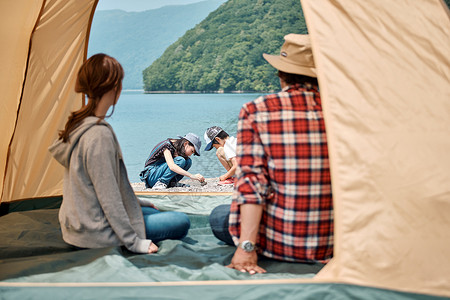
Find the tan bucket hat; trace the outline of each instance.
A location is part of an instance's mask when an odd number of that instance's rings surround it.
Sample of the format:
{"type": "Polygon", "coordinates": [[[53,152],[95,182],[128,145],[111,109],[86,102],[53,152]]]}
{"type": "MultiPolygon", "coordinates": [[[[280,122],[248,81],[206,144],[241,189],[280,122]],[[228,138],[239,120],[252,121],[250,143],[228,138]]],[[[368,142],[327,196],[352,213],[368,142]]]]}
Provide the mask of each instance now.
{"type": "Polygon", "coordinates": [[[285,41],[281,49],[279,56],[266,54],[263,54],[264,59],[276,69],[286,73],[304,75],[312,77],[317,77],[317,75],[313,57],[310,39],[308,35],[298,34],[289,34],[284,37],[285,41]]]}

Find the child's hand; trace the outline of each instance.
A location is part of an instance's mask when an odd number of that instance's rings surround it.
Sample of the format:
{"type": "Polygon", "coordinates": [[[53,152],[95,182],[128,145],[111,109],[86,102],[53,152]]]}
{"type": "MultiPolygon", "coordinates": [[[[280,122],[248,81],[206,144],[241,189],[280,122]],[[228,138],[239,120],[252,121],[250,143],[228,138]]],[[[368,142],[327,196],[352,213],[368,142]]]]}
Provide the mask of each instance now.
{"type": "Polygon", "coordinates": [[[205,180],[205,178],[200,174],[195,174],[192,179],[197,180],[200,182],[204,182],[205,180]]]}

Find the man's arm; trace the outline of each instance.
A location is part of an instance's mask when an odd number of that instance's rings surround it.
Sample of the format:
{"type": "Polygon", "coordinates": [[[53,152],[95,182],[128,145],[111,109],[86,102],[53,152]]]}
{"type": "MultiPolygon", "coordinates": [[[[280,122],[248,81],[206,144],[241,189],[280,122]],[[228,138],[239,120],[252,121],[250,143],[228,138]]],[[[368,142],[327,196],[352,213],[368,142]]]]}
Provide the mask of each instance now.
{"type": "MultiPolygon", "coordinates": [[[[256,243],[259,231],[260,222],[262,216],[263,206],[256,204],[240,204],[241,226],[241,233],[239,241],[240,244],[245,241],[249,241],[256,243]]],[[[238,246],[237,248],[231,262],[227,267],[236,269],[242,272],[248,272],[251,274],[260,273],[264,273],[267,271],[257,265],[257,259],[258,259],[256,250],[249,252],[247,252],[238,246]]]]}
{"type": "MultiPolygon", "coordinates": [[[[239,243],[246,241],[250,241],[254,243],[258,242],[263,210],[265,206],[270,185],[268,178],[267,162],[264,147],[258,131],[258,127],[255,123],[253,112],[256,112],[255,101],[244,105],[239,115],[236,151],[237,179],[230,212],[229,225],[230,233],[234,239],[239,236],[239,243]]],[[[230,265],[228,267],[252,274],[267,272],[257,265],[257,251],[246,252],[239,246],[236,250],[230,265]]]]}

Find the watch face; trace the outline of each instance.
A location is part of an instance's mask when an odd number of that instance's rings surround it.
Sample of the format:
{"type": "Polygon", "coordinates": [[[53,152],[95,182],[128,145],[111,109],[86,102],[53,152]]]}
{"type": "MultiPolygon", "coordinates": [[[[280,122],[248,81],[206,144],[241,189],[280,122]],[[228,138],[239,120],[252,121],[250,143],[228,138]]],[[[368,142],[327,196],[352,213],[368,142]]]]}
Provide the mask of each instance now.
{"type": "Polygon", "coordinates": [[[244,241],[242,244],[242,249],[247,252],[250,252],[254,250],[255,248],[253,243],[249,241],[244,241]]]}

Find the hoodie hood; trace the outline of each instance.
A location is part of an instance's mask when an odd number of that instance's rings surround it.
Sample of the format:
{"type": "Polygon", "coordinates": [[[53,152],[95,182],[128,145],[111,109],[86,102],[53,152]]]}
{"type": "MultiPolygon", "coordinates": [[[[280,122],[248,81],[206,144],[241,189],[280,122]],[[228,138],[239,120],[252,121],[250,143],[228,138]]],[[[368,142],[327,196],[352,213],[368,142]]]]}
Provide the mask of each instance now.
{"type": "Polygon", "coordinates": [[[99,123],[99,118],[94,116],[90,116],[85,118],[78,127],[75,128],[71,133],[69,137],[69,141],[65,143],[60,139],[57,139],[48,149],[54,158],[62,165],[67,168],[69,167],[70,158],[73,150],[76,145],[83,134],[92,127],[96,125],[102,125],[106,126],[112,130],[111,126],[107,122],[102,119],[99,123]]]}

